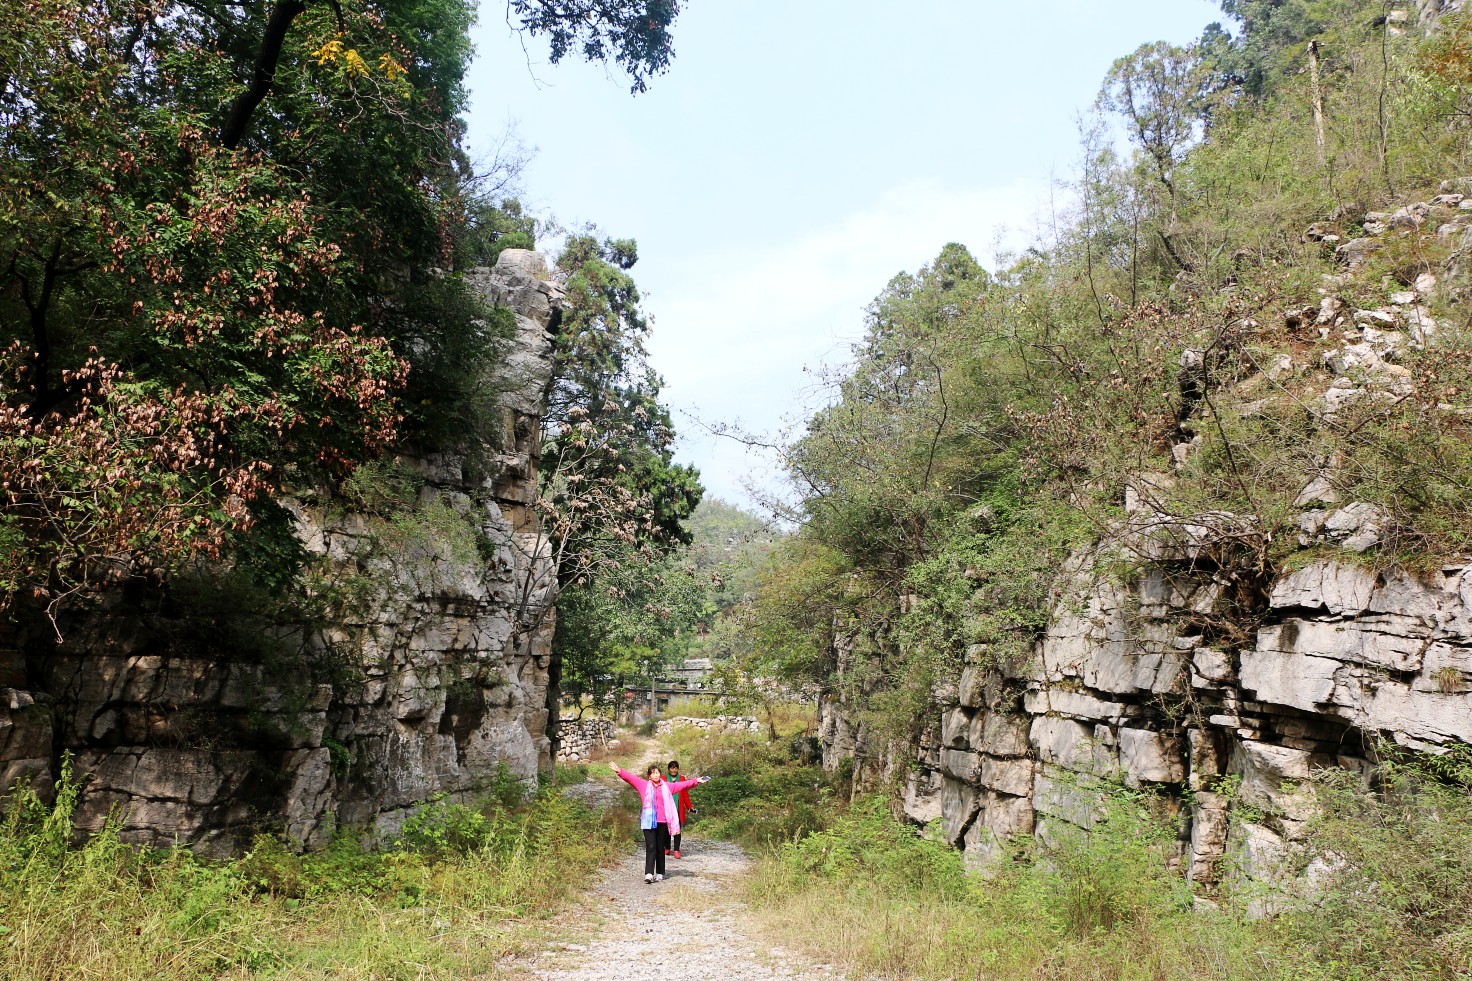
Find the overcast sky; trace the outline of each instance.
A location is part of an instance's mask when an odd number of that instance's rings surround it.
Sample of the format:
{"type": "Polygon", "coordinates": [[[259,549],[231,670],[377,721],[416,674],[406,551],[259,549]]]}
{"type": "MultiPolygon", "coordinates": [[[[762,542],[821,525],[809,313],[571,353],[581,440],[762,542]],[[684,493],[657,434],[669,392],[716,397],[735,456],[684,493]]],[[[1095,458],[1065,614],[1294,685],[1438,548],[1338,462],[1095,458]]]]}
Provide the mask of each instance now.
{"type": "Polygon", "coordinates": [[[1187,42],[1221,14],[1214,2],[1192,0],[690,0],[675,26],[676,60],[644,95],[631,96],[625,77],[572,61],[551,67],[540,41],[521,43],[507,27],[502,0],[485,0],[471,85],[471,150],[490,151],[510,125],[536,153],[523,177],[527,207],[570,226],[593,221],[606,234],[638,240],[640,261],[633,271],[655,323],[650,350],[680,431],[679,460],[698,465],[709,493],[745,505],[744,480],[772,485],[770,464],[729,440],[704,434],[694,419],[731,423],[768,435],[801,423],[822,398],[811,369],[843,363],[863,327],[863,310],[896,272],[916,270],[950,241],[963,242],[989,267],[997,246],[1024,247],[1050,211],[1050,188],[1070,175],[1078,158],[1078,116],[1087,110],[1111,61],[1149,40],[1187,42]]]}

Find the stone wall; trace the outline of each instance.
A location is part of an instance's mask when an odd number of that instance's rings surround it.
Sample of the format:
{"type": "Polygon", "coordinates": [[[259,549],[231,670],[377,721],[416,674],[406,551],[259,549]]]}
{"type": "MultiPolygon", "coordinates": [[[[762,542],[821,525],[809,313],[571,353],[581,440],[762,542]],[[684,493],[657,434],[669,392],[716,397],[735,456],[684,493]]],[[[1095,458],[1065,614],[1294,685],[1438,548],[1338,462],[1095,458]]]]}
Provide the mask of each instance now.
{"type": "Polygon", "coordinates": [[[710,718],[698,717],[675,717],[658,720],[655,727],[655,735],[664,735],[678,729],[694,729],[714,734],[737,733],[741,732],[760,733],[764,730],[758,720],[752,717],[724,715],[710,718]]]}
{"type": "Polygon", "coordinates": [[[614,737],[616,725],[612,719],[591,718],[575,720],[563,720],[558,725],[558,738],[557,761],[562,762],[579,762],[588,759],[593,751],[619,747],[622,743],[614,737]]]}
{"type": "Polygon", "coordinates": [[[211,656],[224,639],[211,636],[209,623],[185,622],[163,606],[118,593],[76,610],[63,624],[64,644],[40,633],[10,637],[0,656],[0,780],[28,778],[43,789],[56,777],[62,754],[71,754],[86,783],[76,817],[79,829],[95,830],[116,813],[126,840],[149,845],[185,844],[207,854],[225,854],[242,848],[259,830],[281,831],[308,845],[320,845],[336,824],[393,831],[416,805],[437,794],[467,798],[502,769],[529,783],[551,763],[548,686],[555,572],[534,508],[540,433],[562,296],[537,253],[507,249],[494,267],[471,274],[477,290],[516,313],[517,329],[494,383],[501,392],[506,431],[483,474],[467,473],[466,460],[454,455],[403,461],[422,476],[421,502],[435,501],[454,514],[473,547],[454,549],[434,533],[385,538],[382,520],[307,493],[285,500],[300,541],[333,581],[355,581],[362,596],[337,623],[281,639],[327,671],[305,672],[293,663],[211,656]]]}

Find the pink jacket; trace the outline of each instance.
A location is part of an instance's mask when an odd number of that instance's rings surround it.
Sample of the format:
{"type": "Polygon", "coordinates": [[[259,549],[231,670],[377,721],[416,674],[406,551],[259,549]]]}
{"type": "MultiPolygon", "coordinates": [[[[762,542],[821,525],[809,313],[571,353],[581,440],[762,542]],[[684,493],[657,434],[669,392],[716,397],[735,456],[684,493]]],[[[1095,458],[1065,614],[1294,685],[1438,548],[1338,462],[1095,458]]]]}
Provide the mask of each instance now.
{"type": "Polygon", "coordinates": [[[700,783],[699,779],[694,779],[672,782],[664,781],[657,787],[648,781],[620,768],[617,774],[640,794],[642,804],[641,813],[641,828],[654,828],[658,822],[668,824],[671,835],[680,833],[679,809],[674,806],[674,796],[700,783]]]}

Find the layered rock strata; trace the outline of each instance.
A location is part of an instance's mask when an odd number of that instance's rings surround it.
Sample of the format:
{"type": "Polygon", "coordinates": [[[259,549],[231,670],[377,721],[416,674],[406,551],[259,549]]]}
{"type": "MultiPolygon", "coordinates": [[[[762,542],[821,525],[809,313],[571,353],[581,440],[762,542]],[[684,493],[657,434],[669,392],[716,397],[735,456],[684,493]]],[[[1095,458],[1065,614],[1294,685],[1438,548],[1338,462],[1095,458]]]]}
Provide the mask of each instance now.
{"type": "Polygon", "coordinates": [[[416,806],[438,795],[464,798],[503,773],[530,783],[551,761],[548,689],[556,571],[535,510],[541,422],[552,371],[552,346],[564,298],[536,253],[507,249],[494,268],[475,271],[470,280],[489,301],[515,312],[517,327],[494,380],[504,415],[504,434],[472,474],[466,457],[453,454],[402,461],[422,479],[418,498],[456,530],[448,539],[433,524],[416,532],[388,528],[383,519],[310,494],[282,501],[293,517],[296,536],[323,575],[317,589],[353,587],[359,596],[336,621],[277,638],[319,667],[310,680],[296,662],[225,657],[208,623],[183,620],[112,594],[63,625],[64,644],[42,635],[13,637],[0,662],[0,775],[6,785],[25,777],[44,790],[68,753],[84,783],[76,818],[78,829],[92,832],[113,816],[127,841],[160,847],[180,842],[208,855],[235,852],[261,831],[281,832],[309,846],[321,844],[337,825],[393,831],[416,806]]]}
{"type": "MultiPolygon", "coordinates": [[[[1254,878],[1273,882],[1316,811],[1311,777],[1326,766],[1368,770],[1376,738],[1431,752],[1454,743],[1472,743],[1472,565],[1452,564],[1430,574],[1382,571],[1326,557],[1282,576],[1273,584],[1264,621],[1236,647],[1206,642],[1200,625],[1221,608],[1223,585],[1207,573],[1164,563],[1129,584],[1076,575],[1032,661],[1012,671],[989,664],[985,650],[975,650],[941,717],[913,747],[902,807],[916,823],[940,822],[941,835],[983,863],[1012,835],[1033,834],[1046,840],[1062,826],[1089,828],[1102,817],[1107,784],[1154,788],[1168,809],[1181,813],[1178,861],[1191,880],[1214,884],[1228,866],[1254,878]]],[[[825,760],[831,766],[855,752],[885,762],[839,704],[828,702],[822,715],[825,760]]]]}

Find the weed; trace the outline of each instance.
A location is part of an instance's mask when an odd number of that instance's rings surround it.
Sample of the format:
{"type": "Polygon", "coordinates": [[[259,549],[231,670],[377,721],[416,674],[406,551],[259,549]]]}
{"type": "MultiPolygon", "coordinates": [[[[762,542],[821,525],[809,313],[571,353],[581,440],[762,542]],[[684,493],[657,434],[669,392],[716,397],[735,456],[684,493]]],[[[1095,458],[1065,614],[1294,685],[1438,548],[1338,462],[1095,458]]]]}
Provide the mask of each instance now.
{"type": "Polygon", "coordinates": [[[553,790],[523,801],[519,783],[515,808],[491,799],[483,808],[435,800],[411,817],[389,847],[340,831],[324,851],[302,854],[282,839],[264,835],[238,860],[212,862],[180,849],[147,853],[122,843],[115,822],[81,845],[73,841],[71,814],[81,788],[68,762],[62,768],[53,807],[25,788],[13,793],[0,832],[0,977],[45,981],[85,977],[169,981],[256,977],[411,978],[438,981],[488,974],[505,953],[531,941],[504,928],[506,920],[536,911],[552,912],[628,839],[627,821],[619,812],[597,815],[553,790]]]}

